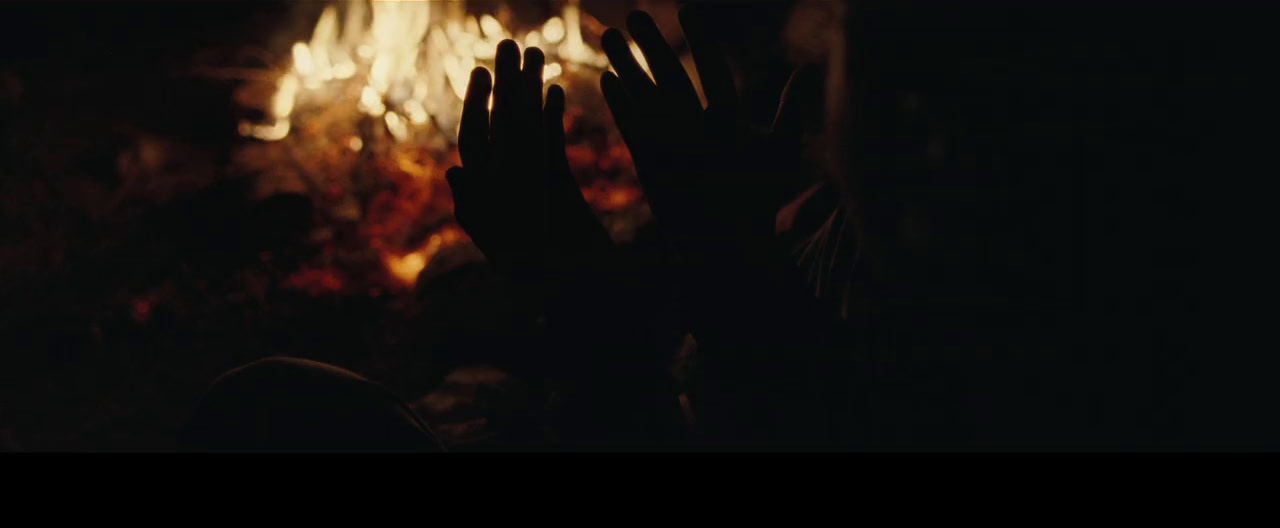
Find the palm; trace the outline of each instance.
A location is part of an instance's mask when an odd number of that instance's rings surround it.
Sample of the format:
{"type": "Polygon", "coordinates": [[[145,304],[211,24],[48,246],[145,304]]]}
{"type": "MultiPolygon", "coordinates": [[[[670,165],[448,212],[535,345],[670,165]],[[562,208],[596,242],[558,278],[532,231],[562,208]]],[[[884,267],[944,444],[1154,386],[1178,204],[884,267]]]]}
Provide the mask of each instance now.
{"type": "Polygon", "coordinates": [[[527,48],[522,69],[518,45],[508,39],[499,46],[493,81],[483,67],[473,71],[464,106],[458,145],[464,167],[451,169],[448,175],[455,202],[455,217],[490,260],[508,267],[535,268],[556,268],[584,253],[609,246],[611,241],[583,198],[568,168],[563,127],[564,93],[557,85],[550,88],[544,109],[542,96],[544,55],[536,48],[527,48]],[[487,108],[491,92],[493,96],[493,112],[487,108]]]}
{"type": "Polygon", "coordinates": [[[605,73],[601,85],[615,119],[635,159],[639,175],[659,225],[666,237],[687,253],[729,242],[743,243],[771,235],[785,180],[781,177],[795,160],[787,156],[798,154],[798,124],[792,115],[781,110],[773,131],[764,135],[749,133],[738,113],[738,95],[725,58],[709,39],[697,14],[687,10],[681,12],[681,21],[691,47],[709,106],[703,108],[689,75],[651,19],[640,11],[628,17],[628,28],[652,69],[652,80],[638,64],[620,30],[610,29],[601,41],[618,75],[605,73]]]}

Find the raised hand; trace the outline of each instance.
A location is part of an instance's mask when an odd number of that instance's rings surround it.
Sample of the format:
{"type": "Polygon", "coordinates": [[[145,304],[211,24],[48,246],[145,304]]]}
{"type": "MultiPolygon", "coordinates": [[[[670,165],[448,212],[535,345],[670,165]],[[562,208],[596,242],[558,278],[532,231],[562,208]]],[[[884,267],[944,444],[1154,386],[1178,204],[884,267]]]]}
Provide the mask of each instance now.
{"type": "Polygon", "coordinates": [[[482,67],[474,70],[465,100],[459,140],[463,167],[448,171],[458,222],[494,264],[511,272],[528,291],[545,333],[541,334],[539,365],[546,370],[563,405],[553,420],[564,442],[639,441],[669,435],[680,426],[676,394],[664,391],[665,363],[650,335],[643,286],[617,268],[610,238],[593,213],[570,174],[563,127],[564,92],[552,85],[542,106],[543,55],[536,47],[526,50],[522,69],[518,45],[507,39],[497,49],[495,80],[482,67]],[[486,107],[491,91],[493,95],[492,116],[486,107]]]}
{"type": "Polygon", "coordinates": [[[724,53],[708,36],[704,18],[693,8],[684,8],[680,18],[690,44],[708,105],[704,108],[682,64],[647,13],[635,12],[628,17],[627,28],[646,58],[654,77],[650,78],[635,60],[621,31],[612,28],[603,35],[602,46],[618,74],[606,73],[602,78],[603,94],[631,152],[659,232],[682,264],[676,271],[687,295],[691,329],[701,343],[734,341],[735,345],[764,343],[762,331],[786,340],[781,321],[797,313],[778,314],[792,304],[779,301],[801,290],[800,284],[791,284],[785,254],[774,235],[778,210],[788,198],[784,189],[799,176],[801,118],[788,97],[812,82],[815,75],[794,75],[770,132],[754,133],[740,116],[738,93],[724,53]]]}
{"type": "Polygon", "coordinates": [[[627,28],[643,53],[653,74],[652,80],[635,60],[621,31],[612,28],[603,35],[602,45],[617,74],[607,73],[602,76],[602,90],[632,155],[661,232],[687,258],[697,258],[711,251],[744,244],[754,244],[771,235],[778,207],[788,199],[785,189],[798,171],[801,123],[795,105],[786,102],[801,86],[814,84],[812,72],[793,75],[771,131],[754,134],[740,117],[737,89],[722,50],[707,35],[705,18],[694,8],[685,8],[679,17],[692,51],[708,104],[704,110],[690,78],[650,16],[640,11],[628,16],[627,28]]]}
{"type": "Polygon", "coordinates": [[[611,246],[612,242],[582,196],[571,175],[565,151],[565,136],[563,128],[564,92],[559,86],[550,86],[543,107],[543,54],[536,46],[526,49],[522,68],[518,44],[507,39],[498,46],[494,80],[483,66],[473,70],[464,105],[459,136],[459,148],[463,166],[450,169],[447,176],[455,201],[455,217],[487,257],[497,265],[514,270],[563,271],[585,255],[611,246]],[[487,107],[491,93],[493,98],[492,114],[487,107]]]}

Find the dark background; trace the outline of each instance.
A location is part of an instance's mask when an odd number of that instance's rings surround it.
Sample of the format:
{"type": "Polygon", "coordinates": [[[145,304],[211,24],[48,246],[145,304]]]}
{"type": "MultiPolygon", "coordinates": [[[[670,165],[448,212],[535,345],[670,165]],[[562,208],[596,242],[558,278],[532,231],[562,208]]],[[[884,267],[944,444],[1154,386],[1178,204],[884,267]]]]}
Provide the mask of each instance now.
{"type": "MultiPolygon", "coordinates": [[[[247,204],[234,186],[202,188],[161,203],[93,213],[121,183],[116,170],[118,153],[141,133],[175,138],[198,154],[178,157],[195,169],[223,161],[236,136],[231,84],[191,76],[192,64],[254,61],[242,55],[249,46],[278,49],[310,30],[307,3],[291,2],[54,2],[1,4],[0,52],[2,143],[0,195],[0,450],[163,450],[209,381],[229,368],[266,355],[293,355],[328,361],[364,373],[409,400],[430,392],[450,365],[467,362],[452,344],[483,334],[484,321],[502,316],[498,293],[475,293],[491,285],[460,280],[433,291],[448,313],[365,298],[312,298],[299,293],[254,289],[240,273],[263,250],[288,240],[292,229],[271,205],[247,204]],[[175,299],[138,322],[131,302],[162,283],[172,284],[175,299]],[[280,219],[279,236],[248,229],[263,218],[280,219]]],[[[1254,256],[1271,245],[1269,209],[1274,123],[1262,110],[1274,96],[1260,82],[1274,66],[1266,51],[1272,11],[1258,6],[1152,3],[1106,8],[1082,3],[1061,12],[1082,30],[1059,30],[1057,58],[1079,49],[1082,71],[1101,70],[1104,82],[1126,79],[1112,98],[1103,84],[1094,91],[1055,94],[1099,115],[1081,117],[1075,124],[1110,123],[1105,112],[1133,110],[1142,116],[1113,138],[1088,140],[1097,158],[1071,161],[1103,164],[1120,158],[1102,144],[1129,141],[1143,153],[1141,166],[1113,165],[1076,184],[1074,243],[1081,318],[1070,336],[1108,367],[1107,354],[1134,354],[1113,377],[1080,378],[1080,383],[1101,383],[1169,396],[1150,410],[1168,446],[1275,446],[1274,350],[1267,283],[1249,271],[1268,267],[1254,256]],[[1230,211],[1210,213],[1204,203],[1219,199],[1230,211]]],[[[726,4],[725,36],[766,52],[739,57],[751,89],[776,94],[793,65],[778,40],[790,1],[726,4]]],[[[621,25],[626,2],[584,2],[584,9],[610,25],[621,25]]],[[[922,32],[903,55],[949,41],[922,32]]],[[[519,344],[493,342],[490,360],[502,362],[519,344]]],[[[1044,67],[1046,75],[1073,73],[1061,63],[1044,67]]]]}

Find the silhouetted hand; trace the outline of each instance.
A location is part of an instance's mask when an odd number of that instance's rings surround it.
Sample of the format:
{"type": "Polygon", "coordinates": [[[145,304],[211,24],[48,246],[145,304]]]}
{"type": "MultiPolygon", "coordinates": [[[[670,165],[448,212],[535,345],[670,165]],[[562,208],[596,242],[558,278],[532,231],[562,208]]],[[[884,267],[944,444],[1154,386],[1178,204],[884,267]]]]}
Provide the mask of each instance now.
{"type": "Polygon", "coordinates": [[[603,35],[602,44],[617,74],[605,73],[601,81],[603,93],[635,161],[637,170],[661,232],[685,258],[700,259],[720,249],[756,244],[772,235],[777,209],[790,198],[785,190],[798,171],[801,124],[794,106],[785,102],[798,83],[812,84],[813,74],[793,75],[771,131],[753,132],[739,114],[738,94],[727,61],[718,44],[708,39],[704,17],[694,8],[684,8],[679,15],[693,54],[708,105],[704,110],[689,75],[652,20],[643,12],[633,12],[626,21],[629,31],[643,53],[653,75],[652,81],[634,58],[621,31],[612,28],[603,35]]]}
{"type": "Polygon", "coordinates": [[[669,391],[662,397],[665,364],[652,346],[640,289],[616,264],[611,239],[589,207],[571,175],[566,154],[563,125],[564,93],[557,85],[548,90],[545,109],[542,105],[543,54],[536,48],[527,48],[522,70],[518,46],[508,39],[497,50],[492,117],[486,108],[491,86],[488,72],[481,67],[474,70],[465,100],[459,142],[463,166],[448,171],[458,222],[493,263],[524,279],[543,326],[539,358],[564,406],[553,420],[565,442],[646,441],[669,434],[680,425],[677,398],[669,391]]]}
{"type": "MultiPolygon", "coordinates": [[[[777,211],[788,198],[785,189],[802,171],[799,153],[801,124],[794,104],[782,104],[769,133],[753,133],[739,113],[738,93],[724,54],[708,37],[704,19],[691,8],[684,8],[680,15],[695,61],[708,104],[704,109],[684,67],[647,13],[634,12],[627,18],[628,29],[643,53],[653,75],[652,80],[638,64],[620,30],[610,29],[603,36],[601,44],[618,74],[607,73],[602,76],[602,90],[631,153],[660,234],[680,258],[679,278],[688,293],[690,324],[698,340],[719,335],[717,340],[761,343],[762,331],[785,335],[787,326],[779,312],[795,311],[788,302],[778,301],[799,290],[798,285],[784,285],[790,268],[774,237],[777,211]]],[[[795,75],[783,96],[784,102],[800,82],[808,85],[814,75],[795,75]]]]}
{"type": "Polygon", "coordinates": [[[519,48],[515,42],[507,39],[498,46],[494,81],[483,66],[473,70],[464,105],[458,144],[463,166],[450,169],[447,176],[455,202],[455,217],[491,262],[509,269],[563,272],[587,254],[611,247],[611,240],[589,207],[571,175],[565,151],[565,137],[563,128],[564,92],[559,86],[551,86],[543,108],[543,54],[536,46],[526,49],[522,68],[519,48]],[[491,91],[493,96],[492,116],[487,106],[491,91]]]}

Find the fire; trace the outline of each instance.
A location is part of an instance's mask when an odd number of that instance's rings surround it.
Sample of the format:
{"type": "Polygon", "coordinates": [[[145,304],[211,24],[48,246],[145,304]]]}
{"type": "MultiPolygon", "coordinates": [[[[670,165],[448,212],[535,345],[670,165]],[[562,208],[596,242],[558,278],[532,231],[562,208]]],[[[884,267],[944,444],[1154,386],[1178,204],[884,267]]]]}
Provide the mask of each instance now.
{"type": "MultiPolygon", "coordinates": [[[[560,81],[568,89],[593,82],[608,66],[607,57],[587,43],[582,29],[603,30],[600,24],[580,9],[579,0],[566,0],[561,13],[531,27],[513,28],[510,13],[469,14],[463,1],[333,0],[321,13],[307,40],[295,41],[270,77],[246,88],[261,117],[240,122],[239,134],[262,141],[254,153],[245,155],[275,179],[297,182],[278,186],[308,191],[332,224],[361,223],[360,230],[326,228],[346,239],[326,239],[328,260],[318,266],[362,267],[351,263],[370,250],[393,286],[411,286],[440,250],[468,239],[447,217],[452,208],[443,179],[444,170],[457,163],[456,133],[471,70],[480,65],[492,68],[498,44],[505,39],[541,48],[546,57],[544,82],[560,81]],[[417,226],[436,225],[425,235],[417,226]]],[[[572,166],[615,171],[619,162],[630,163],[619,137],[610,137],[607,144],[585,147],[572,166]]],[[[321,274],[313,269],[308,291],[358,290],[360,281],[340,274],[321,274]]],[[[603,211],[617,211],[640,199],[638,191],[619,187],[590,201],[603,211]]],[[[647,71],[641,55],[633,44],[633,52],[647,71]]]]}
{"type": "Polygon", "coordinates": [[[271,123],[242,123],[241,134],[268,141],[284,140],[292,129],[295,109],[301,106],[342,103],[348,94],[358,94],[354,100],[360,113],[385,120],[387,131],[399,141],[407,141],[417,135],[431,132],[446,135],[449,142],[456,139],[456,126],[471,70],[494,59],[498,43],[510,38],[529,46],[539,46],[548,57],[543,80],[549,82],[569,71],[582,68],[603,69],[609,66],[605,55],[585,44],[582,32],[582,16],[578,0],[568,0],[561,16],[552,17],[540,26],[519,32],[511,31],[492,15],[467,15],[464,1],[437,2],[377,0],[347,0],[328,6],[320,16],[309,41],[294,43],[291,49],[292,65],[280,78],[269,108],[271,123]]]}

